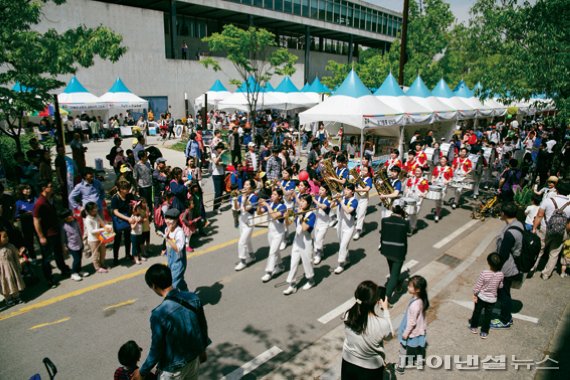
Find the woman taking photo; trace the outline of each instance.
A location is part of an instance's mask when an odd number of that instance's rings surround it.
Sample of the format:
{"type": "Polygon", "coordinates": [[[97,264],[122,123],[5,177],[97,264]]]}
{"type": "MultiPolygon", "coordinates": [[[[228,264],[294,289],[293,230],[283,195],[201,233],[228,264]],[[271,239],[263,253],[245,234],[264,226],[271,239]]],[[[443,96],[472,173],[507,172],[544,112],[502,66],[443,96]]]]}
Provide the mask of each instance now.
{"type": "Polygon", "coordinates": [[[385,293],[385,288],[379,287],[372,281],[364,281],[358,285],[354,295],[356,300],[355,304],[344,314],[345,332],[345,338],[343,346],[341,376],[342,380],[383,380],[385,365],[384,340],[392,336],[392,325],[388,308],[388,303],[385,293]]]}

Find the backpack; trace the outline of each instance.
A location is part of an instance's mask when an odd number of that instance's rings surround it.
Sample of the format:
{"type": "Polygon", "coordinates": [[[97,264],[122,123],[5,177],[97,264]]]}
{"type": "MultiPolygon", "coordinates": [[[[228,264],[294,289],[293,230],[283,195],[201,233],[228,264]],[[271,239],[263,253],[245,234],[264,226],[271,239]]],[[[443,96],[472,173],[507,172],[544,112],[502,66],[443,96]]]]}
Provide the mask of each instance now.
{"type": "Polygon", "coordinates": [[[162,210],[162,204],[154,207],[153,215],[154,223],[156,227],[161,227],[165,225],[165,219],[162,210]]]}
{"type": "Polygon", "coordinates": [[[565,203],[561,208],[559,208],[554,198],[550,198],[552,201],[555,207],[554,213],[546,223],[546,234],[548,235],[563,236],[564,234],[567,222],[567,218],[564,212],[563,212],[566,207],[570,204],[570,201],[565,203]]]}
{"type": "Polygon", "coordinates": [[[528,273],[533,267],[537,259],[541,249],[541,242],[539,236],[535,234],[530,231],[524,230],[517,226],[512,226],[507,229],[514,229],[522,233],[522,245],[520,255],[516,256],[513,255],[514,260],[518,270],[524,273],[528,273]]]}

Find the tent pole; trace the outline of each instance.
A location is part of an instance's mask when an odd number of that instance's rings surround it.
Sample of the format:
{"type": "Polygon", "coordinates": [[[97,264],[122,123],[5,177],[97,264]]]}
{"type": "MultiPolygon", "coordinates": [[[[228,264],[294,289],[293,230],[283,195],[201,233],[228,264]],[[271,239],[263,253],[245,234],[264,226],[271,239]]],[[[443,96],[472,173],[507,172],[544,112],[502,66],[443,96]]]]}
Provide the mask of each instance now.
{"type": "Polygon", "coordinates": [[[402,124],[399,129],[400,134],[399,138],[399,142],[398,146],[400,153],[401,157],[400,158],[401,160],[404,156],[404,125],[402,124]]]}
{"type": "MultiPolygon", "coordinates": [[[[361,168],[362,166],[362,159],[364,154],[363,147],[364,141],[363,143],[364,135],[364,124],[362,129],[361,127],[361,134],[360,147],[360,151],[359,158],[360,160],[359,164],[361,168]]],[[[364,120],[365,122],[365,119],[364,120]]]]}

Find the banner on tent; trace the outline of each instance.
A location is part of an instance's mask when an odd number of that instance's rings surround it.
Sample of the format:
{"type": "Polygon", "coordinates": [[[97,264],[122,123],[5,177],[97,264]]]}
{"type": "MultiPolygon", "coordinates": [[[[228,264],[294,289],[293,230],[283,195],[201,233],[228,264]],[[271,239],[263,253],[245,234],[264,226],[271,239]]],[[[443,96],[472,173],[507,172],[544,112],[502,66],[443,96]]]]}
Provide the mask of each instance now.
{"type": "Polygon", "coordinates": [[[398,115],[364,115],[365,126],[366,125],[378,127],[403,125],[404,121],[404,114],[398,115]]]}
{"type": "Polygon", "coordinates": [[[109,108],[108,104],[103,103],[99,104],[94,103],[88,104],[90,103],[60,103],[60,106],[68,110],[75,111],[101,110],[104,110],[109,108]]]}

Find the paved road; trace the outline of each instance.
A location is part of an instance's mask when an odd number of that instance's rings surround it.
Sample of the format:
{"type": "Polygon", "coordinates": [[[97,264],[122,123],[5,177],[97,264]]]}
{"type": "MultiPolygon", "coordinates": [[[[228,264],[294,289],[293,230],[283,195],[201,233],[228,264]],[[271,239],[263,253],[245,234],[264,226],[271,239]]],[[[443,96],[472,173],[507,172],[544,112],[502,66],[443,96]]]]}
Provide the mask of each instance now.
{"type": "MultiPolygon", "coordinates": [[[[336,265],[338,246],[333,229],[328,232],[324,261],[315,269],[317,286],[309,291],[300,290],[289,298],[282,295],[286,273],[266,284],[261,283],[267,252],[266,229],[256,229],[253,244],[259,261],[240,273],[232,271],[237,259],[236,244],[238,235],[229,211],[211,219],[216,233],[201,239],[199,248],[190,256],[186,278],[190,288],[197,291],[206,307],[213,344],[209,351],[209,360],[202,368],[203,378],[216,379],[226,375],[228,379],[238,378],[247,371],[250,379],[279,373],[282,378],[307,378],[297,376],[299,368],[304,367],[314,376],[327,371],[328,365],[323,365],[319,373],[310,358],[301,363],[295,361],[301,353],[308,351],[341,326],[339,315],[359,282],[368,278],[383,283],[388,272],[386,262],[377,252],[379,212],[371,205],[366,221],[364,237],[350,244],[352,264],[341,276],[331,273],[336,265]],[[288,368],[287,363],[295,363],[295,369],[288,368]]],[[[148,319],[151,311],[161,300],[145,286],[143,277],[146,267],[155,262],[164,262],[163,258],[155,257],[142,266],[119,266],[106,275],[94,275],[79,284],[66,279],[57,289],[47,290],[39,286],[30,290],[34,297],[26,305],[0,313],[0,338],[3,343],[0,349],[0,379],[27,378],[40,369],[42,357],[49,356],[59,368],[61,380],[85,377],[95,379],[110,378],[117,365],[116,353],[121,344],[132,338],[144,348],[143,359],[150,342],[148,319]]],[[[452,258],[441,258],[448,248],[480,230],[481,222],[470,221],[468,210],[455,210],[436,224],[424,216],[433,206],[433,202],[425,201],[418,226],[425,227],[411,238],[407,261],[413,266],[412,272],[439,265],[457,265],[452,258]]],[[[103,157],[110,148],[110,143],[90,143],[88,163],[96,157],[103,157]]],[[[160,148],[172,167],[183,162],[183,154],[160,148]]],[[[290,246],[284,252],[285,262],[288,267],[290,246]]],[[[210,180],[205,180],[206,193],[211,187],[210,180]]],[[[159,238],[153,235],[152,244],[159,244],[159,238]]],[[[480,233],[471,239],[483,239],[480,233]]]]}

